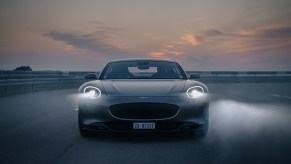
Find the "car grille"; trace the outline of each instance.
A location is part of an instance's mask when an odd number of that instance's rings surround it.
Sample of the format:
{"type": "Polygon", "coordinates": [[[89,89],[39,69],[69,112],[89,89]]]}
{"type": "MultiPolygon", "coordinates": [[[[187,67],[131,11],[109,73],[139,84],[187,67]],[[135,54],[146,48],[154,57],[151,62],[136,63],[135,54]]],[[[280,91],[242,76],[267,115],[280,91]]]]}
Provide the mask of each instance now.
{"type": "Polygon", "coordinates": [[[170,118],[174,116],[175,116],[179,109],[179,107],[175,105],[171,104],[161,103],[126,103],[122,104],[118,104],[110,106],[109,109],[110,113],[115,117],[122,119],[163,119],[170,118]]]}

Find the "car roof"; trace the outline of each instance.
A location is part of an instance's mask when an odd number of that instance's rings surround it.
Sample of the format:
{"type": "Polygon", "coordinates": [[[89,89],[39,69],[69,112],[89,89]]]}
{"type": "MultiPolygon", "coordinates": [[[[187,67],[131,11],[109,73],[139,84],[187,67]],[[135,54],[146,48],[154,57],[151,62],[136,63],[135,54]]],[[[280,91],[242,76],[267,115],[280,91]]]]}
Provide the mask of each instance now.
{"type": "Polygon", "coordinates": [[[130,58],[128,59],[122,59],[112,60],[108,63],[117,62],[121,62],[136,61],[150,61],[165,62],[175,62],[177,61],[163,59],[149,58],[130,58]]]}

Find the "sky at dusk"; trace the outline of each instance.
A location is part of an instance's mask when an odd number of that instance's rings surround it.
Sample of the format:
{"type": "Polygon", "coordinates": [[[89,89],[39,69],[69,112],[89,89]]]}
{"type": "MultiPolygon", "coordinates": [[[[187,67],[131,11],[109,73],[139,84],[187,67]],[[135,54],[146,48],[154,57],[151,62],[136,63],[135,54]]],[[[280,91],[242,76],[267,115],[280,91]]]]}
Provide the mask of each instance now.
{"type": "Polygon", "coordinates": [[[22,65],[29,65],[34,70],[90,71],[101,70],[107,62],[114,59],[135,58],[155,58],[177,60],[185,70],[202,71],[247,71],[251,70],[264,71],[291,71],[291,0],[285,0],[0,0],[0,70],[10,70],[22,65]]]}

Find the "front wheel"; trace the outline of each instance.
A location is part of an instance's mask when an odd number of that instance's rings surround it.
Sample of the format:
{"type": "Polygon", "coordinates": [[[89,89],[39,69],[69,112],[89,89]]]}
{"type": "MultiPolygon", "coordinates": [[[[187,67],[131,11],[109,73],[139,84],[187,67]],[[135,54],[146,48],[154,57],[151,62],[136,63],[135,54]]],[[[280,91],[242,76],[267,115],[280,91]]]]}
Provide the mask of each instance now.
{"type": "Polygon", "coordinates": [[[205,137],[207,135],[208,131],[208,129],[204,129],[202,130],[201,130],[194,132],[194,135],[200,137],[205,137]]]}
{"type": "Polygon", "coordinates": [[[81,136],[84,137],[89,137],[91,134],[89,131],[81,128],[79,124],[79,131],[81,136]]]}
{"type": "Polygon", "coordinates": [[[207,122],[206,126],[205,124],[203,128],[198,130],[194,132],[194,135],[200,137],[205,137],[207,135],[209,127],[209,125],[207,122]]]}

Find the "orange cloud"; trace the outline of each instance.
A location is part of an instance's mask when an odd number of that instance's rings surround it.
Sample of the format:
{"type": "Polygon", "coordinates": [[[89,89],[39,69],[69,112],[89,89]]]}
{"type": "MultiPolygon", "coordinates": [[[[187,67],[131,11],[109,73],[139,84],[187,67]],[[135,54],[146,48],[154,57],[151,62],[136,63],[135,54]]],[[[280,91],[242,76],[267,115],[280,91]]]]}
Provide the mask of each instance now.
{"type": "Polygon", "coordinates": [[[201,44],[199,40],[196,36],[194,36],[191,34],[187,34],[183,36],[182,35],[181,39],[186,42],[195,46],[196,46],[200,44],[201,44]]]}
{"type": "Polygon", "coordinates": [[[289,25],[287,26],[279,24],[273,24],[265,24],[257,26],[252,28],[244,29],[239,29],[234,32],[234,35],[238,37],[233,39],[225,40],[224,42],[220,43],[220,47],[224,49],[227,53],[228,52],[232,53],[237,52],[239,53],[244,52],[259,51],[264,50],[279,49],[282,47],[290,47],[291,43],[290,36],[291,38],[291,26],[289,25]]]}
{"type": "Polygon", "coordinates": [[[149,39],[154,40],[159,40],[165,38],[163,36],[152,33],[144,33],[141,35],[149,39]]]}
{"type": "Polygon", "coordinates": [[[170,49],[175,47],[172,45],[165,45],[164,48],[167,48],[170,49]]]}
{"type": "Polygon", "coordinates": [[[77,54],[78,52],[78,50],[72,45],[66,45],[64,49],[65,51],[70,53],[71,54],[77,54]]]}
{"type": "Polygon", "coordinates": [[[167,52],[172,55],[179,56],[183,55],[183,52],[177,51],[169,51],[171,52],[167,52]]]}
{"type": "Polygon", "coordinates": [[[161,58],[165,56],[167,54],[164,52],[151,52],[150,55],[151,57],[156,58],[161,58]]]}
{"type": "Polygon", "coordinates": [[[74,46],[70,45],[65,45],[67,46],[63,49],[66,51],[74,51],[75,50],[74,46]]]}
{"type": "Polygon", "coordinates": [[[179,56],[183,55],[183,52],[177,51],[170,51],[166,52],[162,51],[155,51],[157,52],[152,52],[148,55],[151,57],[156,58],[166,58],[164,59],[175,56],[179,56]]]}

